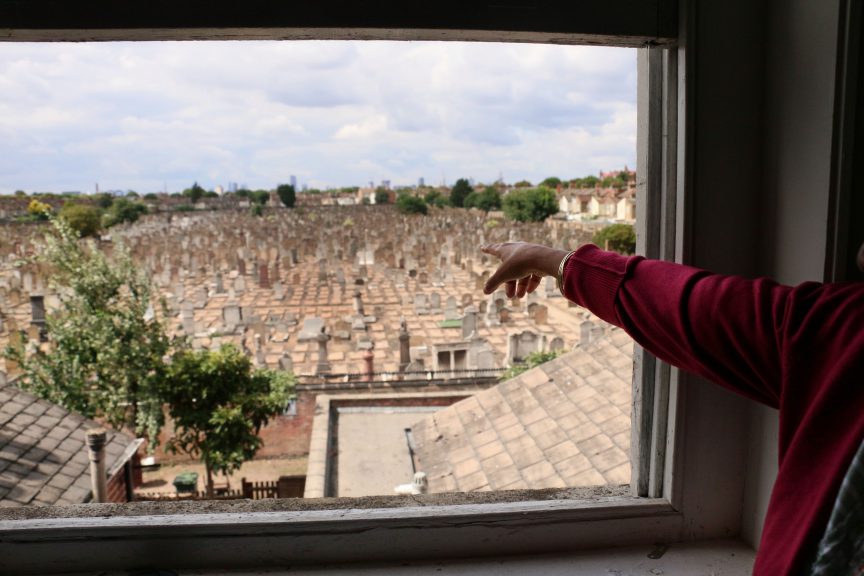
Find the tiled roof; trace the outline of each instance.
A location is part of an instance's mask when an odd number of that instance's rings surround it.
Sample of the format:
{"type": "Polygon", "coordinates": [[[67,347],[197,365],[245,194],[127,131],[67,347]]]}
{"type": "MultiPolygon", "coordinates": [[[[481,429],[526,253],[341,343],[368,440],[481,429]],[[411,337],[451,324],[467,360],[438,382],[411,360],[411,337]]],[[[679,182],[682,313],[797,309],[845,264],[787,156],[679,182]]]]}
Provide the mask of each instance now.
{"type": "Polygon", "coordinates": [[[438,412],[415,424],[413,431],[418,470],[427,472],[430,492],[516,489],[622,484],[630,481],[629,449],[632,366],[632,339],[620,329],[609,327],[597,340],[438,412]]]}
{"type": "MultiPolygon", "coordinates": [[[[23,391],[10,384],[1,384],[0,389],[0,507],[28,505],[62,505],[82,503],[89,499],[91,492],[89,462],[85,440],[85,430],[101,426],[97,423],[23,391]]],[[[106,470],[112,470],[135,439],[127,434],[108,430],[106,449],[106,470]]]]}

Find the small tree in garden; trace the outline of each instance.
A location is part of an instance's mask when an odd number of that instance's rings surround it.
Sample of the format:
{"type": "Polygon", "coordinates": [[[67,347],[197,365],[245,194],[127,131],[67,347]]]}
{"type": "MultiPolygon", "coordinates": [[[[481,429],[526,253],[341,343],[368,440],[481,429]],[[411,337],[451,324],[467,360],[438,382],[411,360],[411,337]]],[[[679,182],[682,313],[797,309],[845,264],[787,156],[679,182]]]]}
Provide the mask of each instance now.
{"type": "Polygon", "coordinates": [[[295,379],[290,373],[267,370],[254,370],[248,357],[234,346],[226,345],[216,351],[181,351],[174,355],[162,388],[162,397],[168,405],[176,434],[168,441],[167,448],[174,452],[182,452],[202,459],[206,469],[207,494],[213,496],[213,471],[227,475],[236,470],[246,461],[252,459],[262,443],[258,431],[273,416],[281,412],[293,394],[295,379]]]}
{"type": "Polygon", "coordinates": [[[18,385],[40,397],[88,417],[103,419],[115,428],[128,427],[148,437],[154,447],[163,421],[162,404],[156,385],[161,380],[165,366],[163,359],[172,345],[164,325],[154,312],[154,302],[149,278],[134,267],[131,257],[122,245],[116,247],[110,259],[91,241],[79,240],[77,235],[64,220],[54,220],[56,236],[49,238],[40,259],[51,266],[49,282],[60,298],[60,307],[46,315],[47,343],[29,353],[23,348],[6,347],[5,356],[18,362],[23,373],[18,385]]]}

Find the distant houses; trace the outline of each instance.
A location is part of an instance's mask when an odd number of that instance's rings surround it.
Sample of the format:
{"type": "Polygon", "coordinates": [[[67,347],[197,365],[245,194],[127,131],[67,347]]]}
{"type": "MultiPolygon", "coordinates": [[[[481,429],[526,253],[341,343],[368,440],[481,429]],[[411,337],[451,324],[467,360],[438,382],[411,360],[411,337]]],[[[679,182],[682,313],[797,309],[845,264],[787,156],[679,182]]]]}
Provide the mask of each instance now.
{"type": "Polygon", "coordinates": [[[623,190],[618,190],[613,188],[599,189],[565,189],[560,191],[558,197],[560,214],[568,220],[575,221],[598,220],[629,222],[635,221],[636,215],[635,188],[630,187],[623,190]]]}

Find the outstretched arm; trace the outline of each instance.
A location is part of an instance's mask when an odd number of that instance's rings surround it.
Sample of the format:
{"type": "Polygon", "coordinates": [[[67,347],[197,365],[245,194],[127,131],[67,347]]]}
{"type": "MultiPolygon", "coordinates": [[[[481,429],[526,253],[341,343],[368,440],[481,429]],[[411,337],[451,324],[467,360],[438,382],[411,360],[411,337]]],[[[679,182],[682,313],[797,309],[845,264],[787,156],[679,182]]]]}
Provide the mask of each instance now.
{"type": "MultiPolygon", "coordinates": [[[[768,281],[718,275],[673,263],[622,256],[587,244],[569,258],[563,270],[563,292],[565,297],[590,310],[602,319],[623,328],[639,343],[658,357],[679,367],[702,375],[766,404],[778,406],[780,390],[780,349],[778,321],[783,315],[783,293],[789,289],[768,281]]],[[[543,276],[556,276],[562,261],[570,252],[533,244],[505,243],[481,247],[484,252],[501,259],[501,264],[485,285],[484,292],[490,294],[503,284],[509,297],[520,297],[535,290],[543,276]]]]}

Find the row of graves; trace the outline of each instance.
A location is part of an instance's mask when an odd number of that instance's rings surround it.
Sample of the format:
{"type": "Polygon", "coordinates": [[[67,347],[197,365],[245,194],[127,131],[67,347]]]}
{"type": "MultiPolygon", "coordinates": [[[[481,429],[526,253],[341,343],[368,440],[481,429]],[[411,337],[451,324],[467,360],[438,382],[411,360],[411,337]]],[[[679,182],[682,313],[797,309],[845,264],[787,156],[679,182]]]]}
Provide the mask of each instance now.
{"type": "MultiPolygon", "coordinates": [[[[561,226],[515,223],[473,210],[440,209],[427,216],[402,216],[389,206],[352,206],[348,207],[273,209],[258,218],[241,211],[149,215],[133,225],[112,228],[112,238],[100,242],[106,248],[123,241],[165,299],[170,331],[186,336],[195,349],[215,349],[230,342],[248,353],[256,366],[292,371],[311,392],[307,400],[300,396],[293,415],[300,419],[267,439],[262,454],[267,457],[307,453],[315,392],[358,382],[395,383],[407,380],[443,381],[485,378],[489,387],[502,370],[536,351],[570,350],[579,342],[582,319],[560,295],[551,277],[533,294],[521,300],[508,300],[502,290],[485,297],[482,288],[498,262],[479,251],[484,243],[521,240],[572,249],[588,241],[587,233],[561,226]]],[[[0,346],[23,338],[35,346],[42,335],[45,314],[59,302],[47,284],[48,270],[30,258],[40,250],[46,227],[0,227],[0,346]]],[[[6,361],[5,372],[14,373],[16,367],[6,361]]]]}

